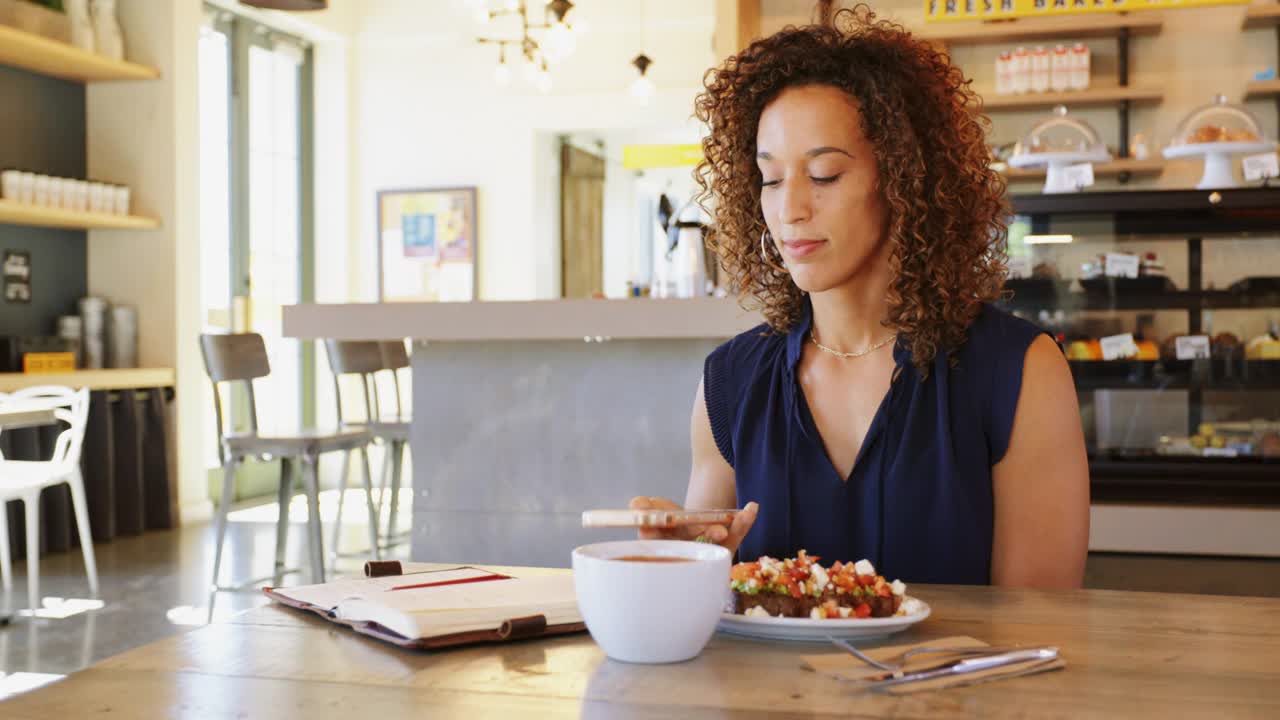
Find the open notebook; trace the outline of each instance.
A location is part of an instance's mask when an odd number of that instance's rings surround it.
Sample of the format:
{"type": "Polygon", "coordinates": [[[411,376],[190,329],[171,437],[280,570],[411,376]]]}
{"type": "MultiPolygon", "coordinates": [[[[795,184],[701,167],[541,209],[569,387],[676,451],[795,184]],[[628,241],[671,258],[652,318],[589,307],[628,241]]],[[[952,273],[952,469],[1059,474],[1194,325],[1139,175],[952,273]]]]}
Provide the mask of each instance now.
{"type": "Polygon", "coordinates": [[[360,632],[404,647],[417,648],[439,648],[481,642],[494,642],[585,630],[576,602],[572,575],[568,573],[522,577],[514,577],[479,568],[467,566],[442,569],[438,566],[391,561],[366,564],[366,578],[342,579],[329,583],[288,588],[264,588],[264,592],[276,602],[310,611],[360,632]]]}

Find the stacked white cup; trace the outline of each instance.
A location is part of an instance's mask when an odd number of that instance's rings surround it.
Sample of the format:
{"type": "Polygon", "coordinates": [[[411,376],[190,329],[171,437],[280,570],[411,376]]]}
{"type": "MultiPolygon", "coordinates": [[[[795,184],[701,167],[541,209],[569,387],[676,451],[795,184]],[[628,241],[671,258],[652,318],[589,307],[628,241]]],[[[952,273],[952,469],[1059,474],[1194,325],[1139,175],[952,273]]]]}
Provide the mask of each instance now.
{"type": "Polygon", "coordinates": [[[0,194],[5,200],[20,204],[119,215],[128,215],[130,211],[130,187],[68,178],[56,177],[11,169],[0,172],[0,194]]]}

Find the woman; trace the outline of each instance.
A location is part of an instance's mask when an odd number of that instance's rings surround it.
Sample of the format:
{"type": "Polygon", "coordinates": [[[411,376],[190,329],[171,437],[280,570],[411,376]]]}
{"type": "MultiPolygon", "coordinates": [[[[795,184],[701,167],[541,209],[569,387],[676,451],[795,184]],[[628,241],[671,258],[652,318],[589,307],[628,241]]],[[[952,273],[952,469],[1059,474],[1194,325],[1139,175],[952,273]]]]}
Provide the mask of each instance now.
{"type": "MultiPolygon", "coordinates": [[[[868,559],[887,576],[918,582],[1074,587],[1081,585],[1088,538],[1088,470],[1077,401],[1070,372],[1056,343],[1038,329],[993,307],[1004,279],[1005,206],[1003,181],[989,167],[984,128],[973,110],[979,101],[946,56],[861,7],[840,13],[832,26],[790,28],[753,44],[709,76],[696,113],[710,129],[697,175],[704,203],[716,219],[715,250],[736,287],[761,309],[767,324],[738,336],[711,353],[695,396],[691,425],[693,463],[685,504],[691,508],[745,507],[732,524],[645,535],[717,541],[747,559],[791,556],[803,548],[830,561],[868,559]]],[[[631,507],[676,507],[663,498],[635,498],[631,507]]]]}

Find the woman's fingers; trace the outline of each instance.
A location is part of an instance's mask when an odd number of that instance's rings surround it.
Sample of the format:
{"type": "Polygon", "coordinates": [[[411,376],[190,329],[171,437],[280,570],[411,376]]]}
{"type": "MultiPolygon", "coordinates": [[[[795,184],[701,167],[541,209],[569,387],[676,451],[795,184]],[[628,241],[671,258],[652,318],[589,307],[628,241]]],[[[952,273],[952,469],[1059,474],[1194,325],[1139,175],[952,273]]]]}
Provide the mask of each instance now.
{"type": "Polygon", "coordinates": [[[727,530],[725,539],[719,542],[731,550],[736,550],[751,528],[757,516],[758,506],[757,502],[749,502],[742,511],[736,514],[730,526],[727,530]]]}
{"type": "MultiPolygon", "coordinates": [[[[750,502],[737,514],[729,526],[717,524],[678,526],[670,529],[656,528],[640,528],[637,535],[641,539],[673,539],[694,540],[698,539],[722,545],[732,550],[736,549],[754,523],[758,509],[758,503],[750,502]]],[[[635,510],[680,510],[681,506],[667,498],[640,496],[630,499],[629,508],[635,510]]]]}

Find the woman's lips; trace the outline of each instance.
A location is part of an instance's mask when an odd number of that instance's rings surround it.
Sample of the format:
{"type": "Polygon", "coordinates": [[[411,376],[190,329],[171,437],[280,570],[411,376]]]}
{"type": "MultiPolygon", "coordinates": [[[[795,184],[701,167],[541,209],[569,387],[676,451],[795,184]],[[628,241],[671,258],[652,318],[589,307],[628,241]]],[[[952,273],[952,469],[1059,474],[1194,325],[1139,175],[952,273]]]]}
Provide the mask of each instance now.
{"type": "Polygon", "coordinates": [[[798,258],[803,258],[816,252],[824,245],[826,241],[813,239],[801,239],[797,240],[789,240],[782,242],[788,256],[798,258]]]}

